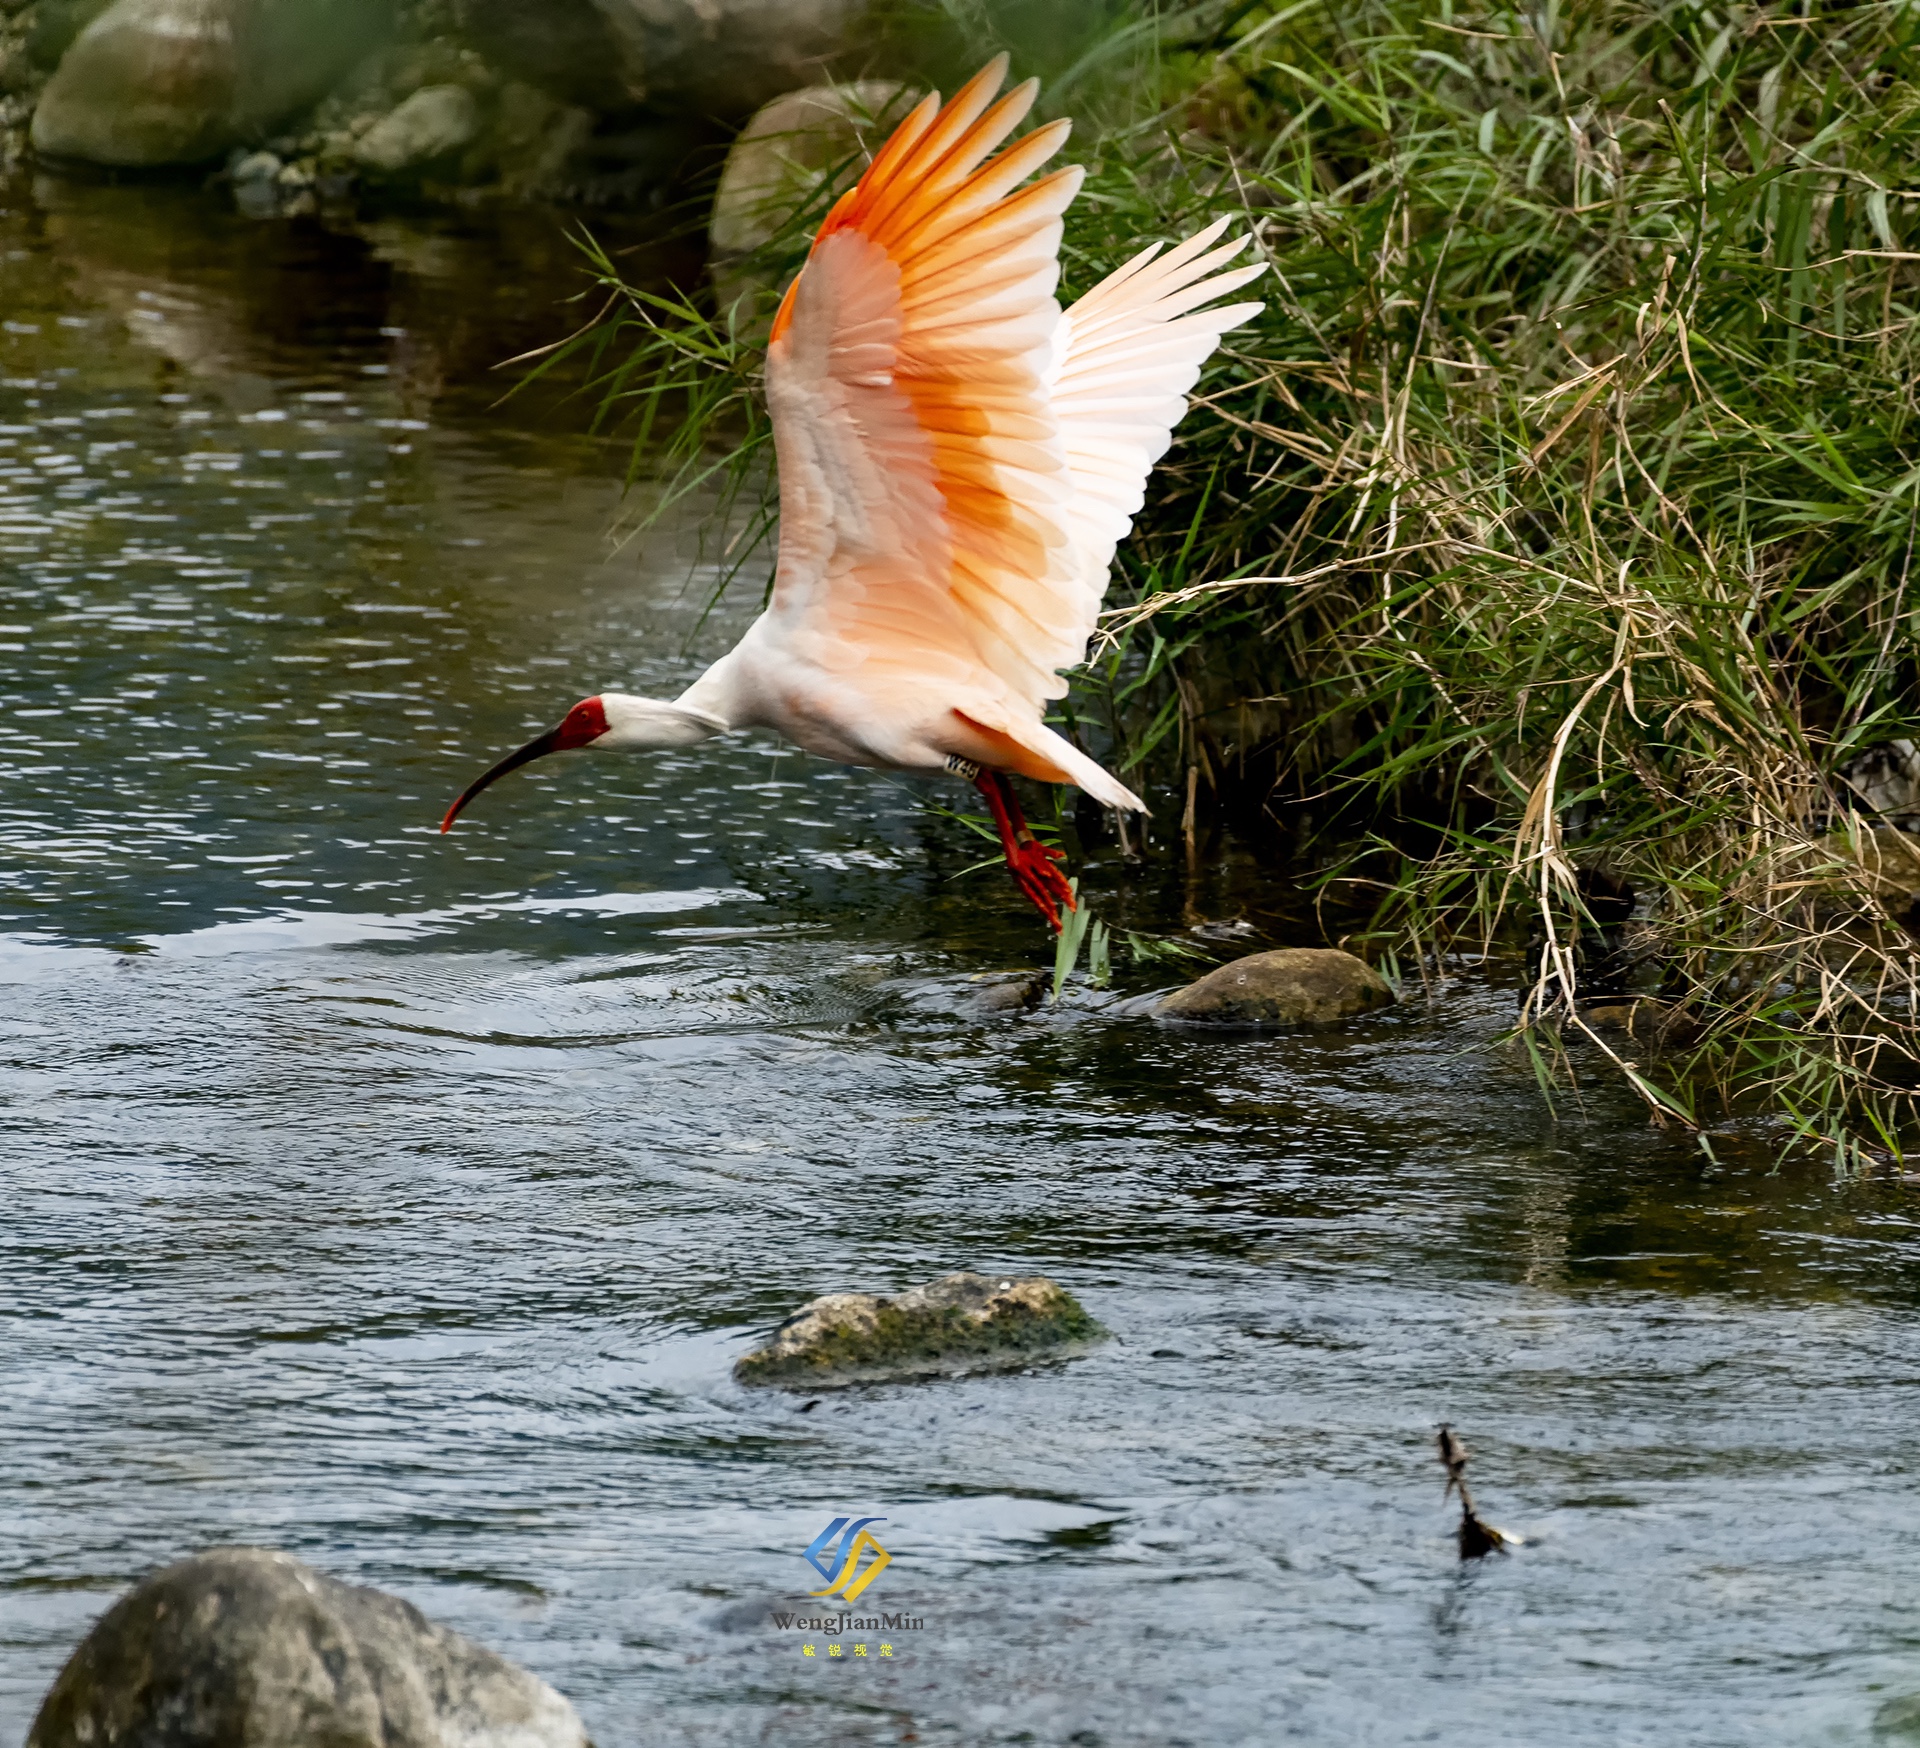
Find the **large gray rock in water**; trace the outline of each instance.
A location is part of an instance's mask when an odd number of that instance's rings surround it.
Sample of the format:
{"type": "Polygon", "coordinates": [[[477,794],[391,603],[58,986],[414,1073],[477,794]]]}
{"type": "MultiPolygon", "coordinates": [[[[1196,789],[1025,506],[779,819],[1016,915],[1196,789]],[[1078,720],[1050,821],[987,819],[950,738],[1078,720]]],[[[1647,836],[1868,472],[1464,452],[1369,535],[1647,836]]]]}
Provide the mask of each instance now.
{"type": "Polygon", "coordinates": [[[234,119],[238,79],[238,57],[231,0],[119,0],[86,28],[68,50],[37,104],[30,139],[39,152],[129,166],[199,161],[217,154],[239,136],[234,119]]]}
{"type": "Polygon", "coordinates": [[[115,0],[76,37],[41,95],[30,133],[36,151],[109,165],[138,166],[201,162],[263,131],[316,98],[366,51],[390,21],[381,0],[115,0]]]}
{"type": "Polygon", "coordinates": [[[779,1325],[771,1342],[736,1361],[733,1374],[740,1383],[806,1390],[869,1381],[1018,1367],[1046,1357],[1060,1357],[1104,1337],[1106,1332],[1068,1292],[1046,1277],[987,1277],[963,1270],[894,1296],[852,1293],[826,1295],[807,1304],[779,1325]]]}
{"type": "Polygon", "coordinates": [[[1224,965],[1162,1001],[1154,1010],[1157,1018],[1244,1027],[1328,1024],[1392,1004],[1396,998],[1382,977],[1354,955],[1338,949],[1283,949],[1249,956],[1224,965]]]}
{"type": "Polygon", "coordinates": [[[27,1737],[27,1748],[589,1748],[584,1730],[570,1703],[530,1673],[427,1619],[411,1605],[376,1590],[339,1583],[278,1552],[235,1547],[194,1556],[147,1579],[103,1616],[56,1679],[27,1737]]]}

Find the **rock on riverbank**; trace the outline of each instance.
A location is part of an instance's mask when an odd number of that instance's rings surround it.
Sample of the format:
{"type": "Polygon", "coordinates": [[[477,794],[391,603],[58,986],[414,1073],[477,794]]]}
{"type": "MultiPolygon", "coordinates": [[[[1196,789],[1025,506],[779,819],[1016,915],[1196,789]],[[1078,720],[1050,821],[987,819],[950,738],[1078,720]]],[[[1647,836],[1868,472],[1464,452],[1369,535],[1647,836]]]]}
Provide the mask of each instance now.
{"type": "Polygon", "coordinates": [[[840,171],[830,193],[850,183],[918,95],[891,81],[863,81],[845,85],[813,86],[789,92],[760,109],[734,139],[716,190],[709,232],[715,250],[732,256],[745,256],[765,246],[791,218],[796,206],[820,194],[822,179],[840,171]]]}
{"type": "Polygon", "coordinates": [[[282,1552],[232,1547],[197,1555],[149,1577],[101,1617],[55,1681],[28,1735],[26,1748],[228,1744],[239,1748],[545,1748],[590,1748],[581,1722],[567,1700],[524,1669],[446,1629],[394,1596],[329,1579],[282,1552]]]}
{"type": "MultiPolygon", "coordinates": [[[[17,148],[28,117],[33,148],[43,156],[119,167],[188,166],[270,152],[292,171],[289,188],[339,184],[342,176],[403,185],[413,196],[489,187],[503,194],[602,199],[654,198],[693,162],[705,163],[735,122],[779,94],[818,84],[837,57],[872,46],[863,27],[870,0],[321,0],[0,0],[0,158],[17,148]]],[[[302,200],[272,208],[258,187],[241,204],[252,213],[307,210],[302,200]]]]}
{"type": "Polygon", "coordinates": [[[988,1277],[963,1270],[892,1297],[857,1292],[827,1295],[808,1303],[781,1324],[768,1344],[737,1360],[733,1376],[743,1384],[805,1390],[860,1382],[1016,1367],[1044,1358],[1064,1356],[1104,1337],[1107,1332],[1059,1285],[1046,1277],[988,1277]]]}
{"type": "Polygon", "coordinates": [[[760,108],[730,147],[715,194],[709,228],[713,273],[720,307],[741,328],[771,318],[778,263],[755,259],[799,213],[810,230],[824,213],[828,199],[853,182],[919,94],[893,82],[872,80],[843,85],[820,85],[789,92],[760,108]]]}
{"type": "Polygon", "coordinates": [[[1165,1020],[1238,1027],[1305,1026],[1329,1024],[1394,1004],[1394,993],[1382,977],[1357,956],[1342,950],[1291,948],[1256,954],[1226,964],[1159,1002],[1154,1015],[1165,1020]]]}

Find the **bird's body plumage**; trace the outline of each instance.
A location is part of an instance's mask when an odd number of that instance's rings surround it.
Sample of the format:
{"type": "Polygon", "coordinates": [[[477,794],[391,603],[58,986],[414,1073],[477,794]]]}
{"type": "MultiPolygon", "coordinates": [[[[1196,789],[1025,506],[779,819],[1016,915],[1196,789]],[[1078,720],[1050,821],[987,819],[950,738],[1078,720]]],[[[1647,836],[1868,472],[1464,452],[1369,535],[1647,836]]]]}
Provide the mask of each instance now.
{"type": "MultiPolygon", "coordinates": [[[[1007,835],[1004,773],[1077,786],[1111,808],[1142,809],[1139,798],[1042,720],[1094,633],[1111,563],[1206,356],[1258,303],[1201,308],[1262,270],[1225,266],[1244,243],[1214,249],[1224,219],[1166,253],[1147,248],[1063,313],[1055,299],[1062,217],[1083,174],[1072,167],[1026,182],[1066,138],[1064,121],[1044,126],[992,157],[1034,102],[1032,81],[996,101],[1004,57],[942,105],[930,96],[907,117],[855,186],[831,210],[772,324],[765,377],[779,472],[780,544],[771,602],[740,642],[676,701],[682,735],[765,726],[824,758],[920,774],[982,771],[1000,783],[990,799],[1007,835]]],[[[635,744],[611,731],[598,744],[635,744]]]]}

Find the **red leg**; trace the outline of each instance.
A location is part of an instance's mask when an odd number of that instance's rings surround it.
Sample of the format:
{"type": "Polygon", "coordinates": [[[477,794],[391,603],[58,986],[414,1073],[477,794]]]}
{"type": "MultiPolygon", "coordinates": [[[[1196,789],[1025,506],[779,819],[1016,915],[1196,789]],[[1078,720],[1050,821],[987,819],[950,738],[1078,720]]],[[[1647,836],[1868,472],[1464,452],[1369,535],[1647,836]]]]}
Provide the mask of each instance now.
{"type": "Polygon", "coordinates": [[[1057,864],[1063,860],[1060,853],[1039,843],[1029,829],[1010,783],[1002,773],[983,769],[973,780],[986,799],[998,829],[1006,861],[1017,885],[1058,934],[1062,926],[1060,908],[1077,909],[1072,888],[1057,864]]]}

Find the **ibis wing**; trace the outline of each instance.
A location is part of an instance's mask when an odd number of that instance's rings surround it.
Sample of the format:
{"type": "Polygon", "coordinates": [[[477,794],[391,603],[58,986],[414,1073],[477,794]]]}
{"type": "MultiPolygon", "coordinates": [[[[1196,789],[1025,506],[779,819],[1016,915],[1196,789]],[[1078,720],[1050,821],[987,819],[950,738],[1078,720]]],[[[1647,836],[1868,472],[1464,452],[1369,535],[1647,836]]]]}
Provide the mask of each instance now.
{"type": "Polygon", "coordinates": [[[1065,139],[1065,123],[1044,126],[990,159],[1033,102],[1031,82],[994,103],[1005,59],[989,67],[942,108],[931,97],[909,116],[860,181],[831,211],[773,323],[767,385],[780,471],[782,540],[772,610],[786,634],[828,667],[877,666],[959,677],[1035,701],[1051,691],[1057,652],[1069,642],[1073,619],[1051,582],[1067,575],[1066,462],[1045,386],[1059,310],[1054,298],[1061,214],[1077,189],[1081,172],[1070,168],[1020,187],[1065,139]]]}
{"type": "Polygon", "coordinates": [[[1246,239],[1213,248],[1229,221],[1224,217],[1163,255],[1149,247],[1092,289],[1065,313],[1056,334],[1057,367],[1049,387],[1071,485],[1065,516],[1073,551],[1063,592],[1072,612],[1072,652],[1055,652],[1057,666],[1079,661],[1096,624],[1116,547],[1143,505],[1146,483],[1187,407],[1186,397],[1223,333],[1262,309],[1257,301],[1201,308],[1265,271],[1259,263],[1218,271],[1244,248],[1246,239]]]}
{"type": "Polygon", "coordinates": [[[1261,269],[1218,270],[1243,244],[1213,249],[1225,220],[1161,256],[1150,249],[1107,278],[1063,317],[1054,298],[1062,215],[1082,178],[1072,167],[1020,186],[1065,140],[1066,123],[1045,125],[991,158],[1033,103],[1032,81],[994,102],[1006,65],[1002,56],[941,107],[931,96],[907,117],[859,182],[832,209],[773,323],[766,374],[781,478],[781,546],[772,611],[795,646],[826,668],[877,668],[953,678],[1021,702],[1026,717],[1068,689],[1057,671],[1082,660],[1105,591],[1108,569],[1202,365],[1224,332],[1260,306],[1201,307],[1261,269]]]}

